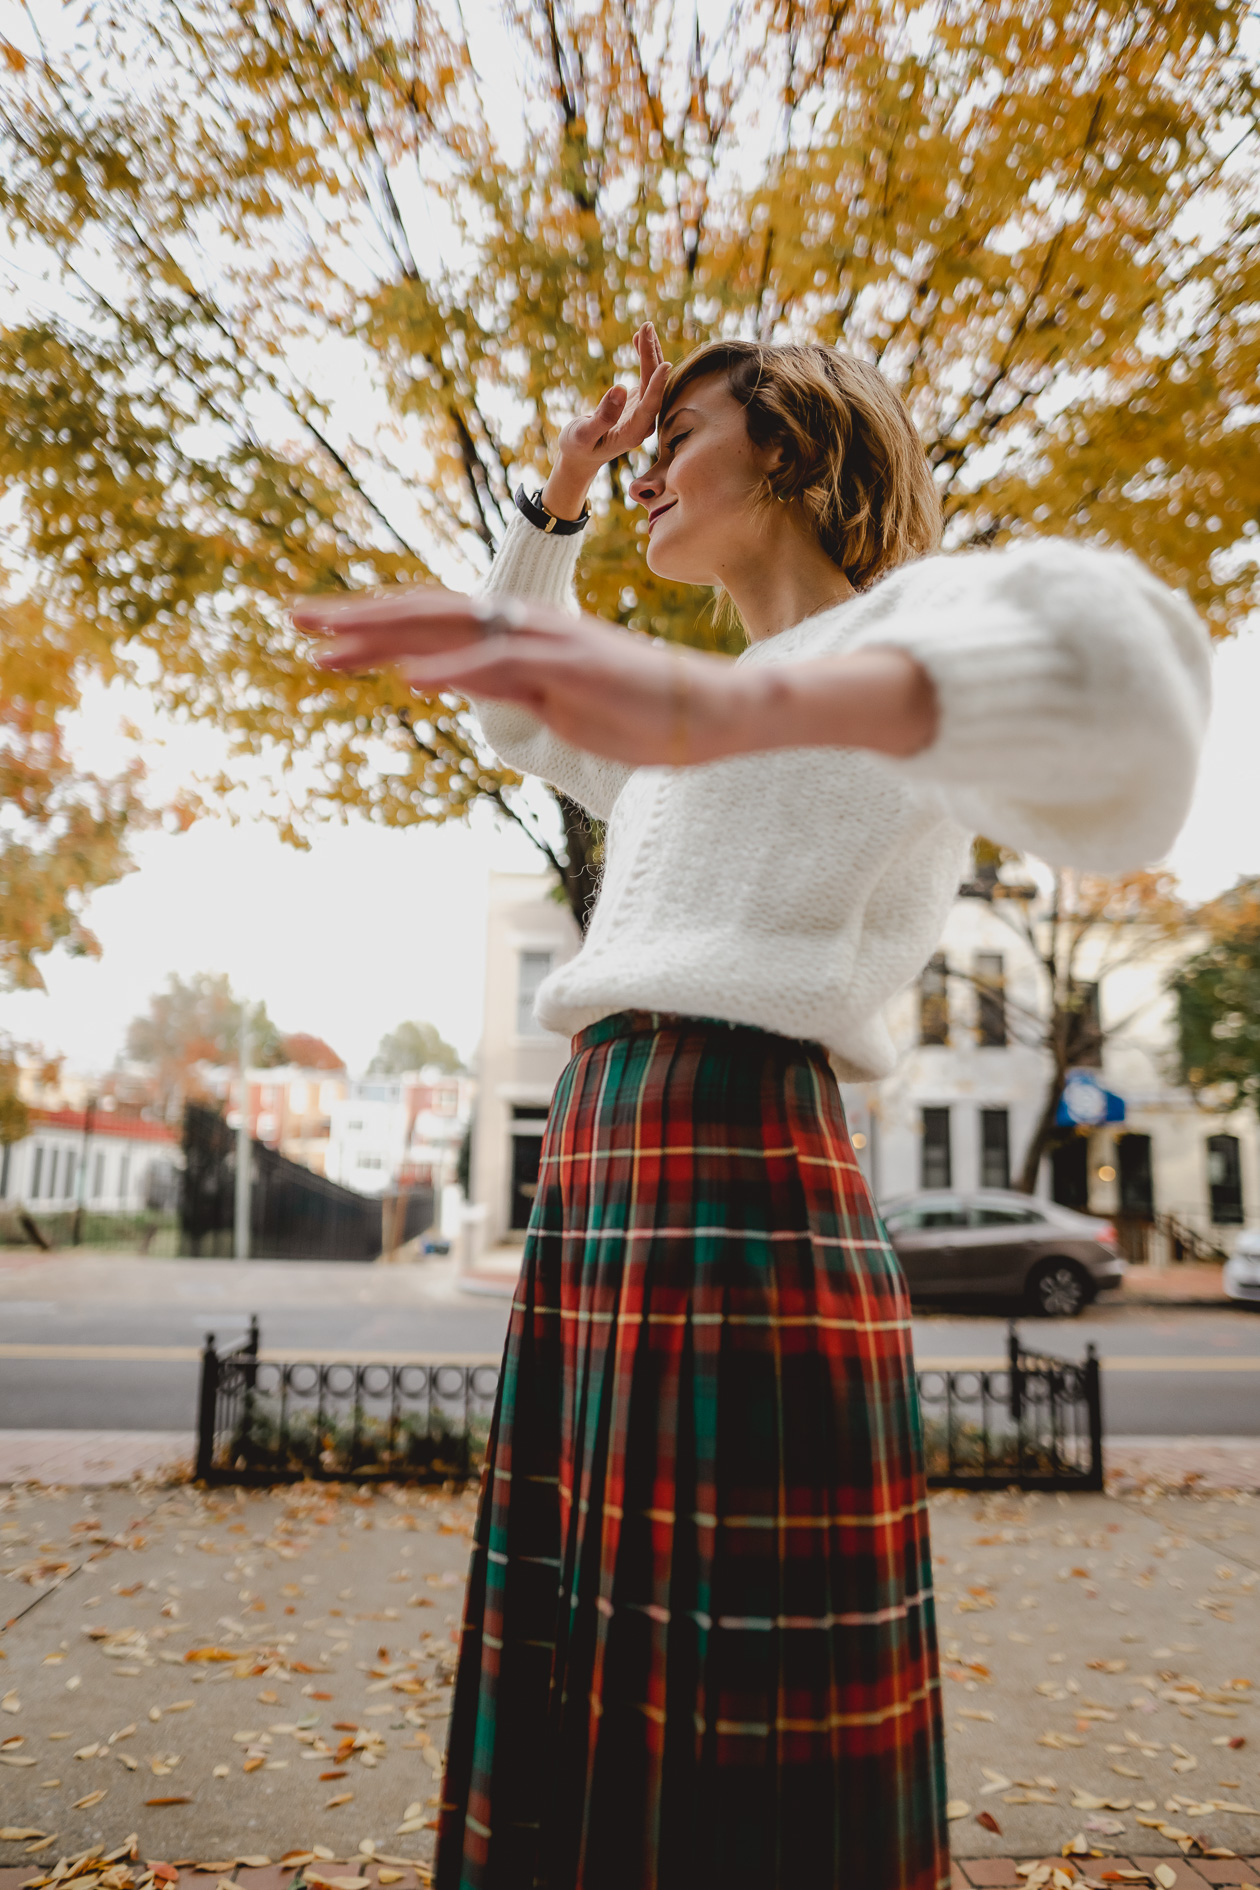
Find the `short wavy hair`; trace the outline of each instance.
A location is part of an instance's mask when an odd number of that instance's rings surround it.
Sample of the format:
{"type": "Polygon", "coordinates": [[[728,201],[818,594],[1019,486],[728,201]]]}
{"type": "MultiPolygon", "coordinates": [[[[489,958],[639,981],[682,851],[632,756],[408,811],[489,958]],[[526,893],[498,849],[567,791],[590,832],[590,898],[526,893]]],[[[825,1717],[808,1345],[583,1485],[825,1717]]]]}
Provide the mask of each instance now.
{"type": "Polygon", "coordinates": [[[769,344],[720,339],[700,346],[673,370],[666,385],[661,410],[661,426],[685,389],[702,377],[723,373],[730,393],[744,407],[749,436],[759,449],[780,448],[780,465],[766,481],[765,499],[798,503],[807,510],[822,548],[856,588],[865,588],[894,567],[939,548],[942,526],[940,502],[921,441],[903,399],[876,368],[834,348],[815,344],[769,344]]]}

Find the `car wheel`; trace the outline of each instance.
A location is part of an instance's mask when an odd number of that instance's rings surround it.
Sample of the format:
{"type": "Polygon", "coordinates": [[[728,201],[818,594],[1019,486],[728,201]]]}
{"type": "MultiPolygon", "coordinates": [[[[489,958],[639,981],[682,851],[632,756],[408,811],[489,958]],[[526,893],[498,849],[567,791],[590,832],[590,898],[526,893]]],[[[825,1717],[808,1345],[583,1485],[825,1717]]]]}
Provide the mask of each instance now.
{"type": "Polygon", "coordinates": [[[1057,1318],[1075,1317],[1081,1313],[1092,1296],[1092,1283],[1086,1271],[1077,1263],[1062,1257],[1042,1262],[1029,1277],[1027,1295],[1031,1311],[1038,1316],[1057,1318]]]}

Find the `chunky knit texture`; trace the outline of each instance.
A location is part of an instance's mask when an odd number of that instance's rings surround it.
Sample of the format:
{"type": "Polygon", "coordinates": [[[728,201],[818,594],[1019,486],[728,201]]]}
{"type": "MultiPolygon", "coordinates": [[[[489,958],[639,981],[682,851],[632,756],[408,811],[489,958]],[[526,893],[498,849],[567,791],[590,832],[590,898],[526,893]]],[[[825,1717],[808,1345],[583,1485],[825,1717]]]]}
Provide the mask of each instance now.
{"type": "MultiPolygon", "coordinates": [[[[541,986],[537,1014],[547,1028],[568,1035],[627,1008],[725,1019],[824,1044],[844,1080],[883,1077],[896,1061],[884,1008],[926,963],[940,936],[976,832],[1056,865],[1116,873],[1150,863],[1171,847],[1189,806],[1209,705],[1209,640],[1193,609],[1131,556],[1046,538],[992,551],[936,556],[902,568],[863,594],[750,647],[736,660],[760,667],[889,644],[909,651],[933,677],[941,716],[936,740],[908,761],[850,749],[813,748],[746,755],[690,768],[626,767],[572,748],[515,705],[477,703],[486,738],[510,767],[540,776],[608,823],[603,887],[581,952],[541,986]]],[[[517,516],[497,555],[484,589],[571,607],[579,539],[549,537],[517,516]]]]}

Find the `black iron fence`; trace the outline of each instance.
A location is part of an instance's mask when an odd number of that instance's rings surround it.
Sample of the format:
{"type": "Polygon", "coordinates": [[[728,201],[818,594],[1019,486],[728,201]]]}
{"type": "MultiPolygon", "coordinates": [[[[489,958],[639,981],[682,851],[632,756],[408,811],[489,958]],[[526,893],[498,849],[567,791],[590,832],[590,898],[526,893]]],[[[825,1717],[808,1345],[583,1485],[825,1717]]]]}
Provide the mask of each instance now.
{"type": "MultiPolygon", "coordinates": [[[[270,1483],[309,1478],[331,1480],[461,1480],[477,1472],[488,1438],[498,1381],[498,1366],[489,1360],[429,1363],[280,1361],[261,1358],[257,1317],[244,1341],[220,1353],[211,1334],[203,1350],[198,1427],[197,1477],[205,1482],[270,1483]]],[[[1103,1484],[1100,1364],[1092,1344],[1081,1363],[1033,1353],[1023,1348],[1012,1323],[1005,1367],[918,1372],[928,1480],[932,1487],[1102,1490],[1103,1484]]]]}
{"type": "Polygon", "coordinates": [[[1102,1490],[1103,1486],[1102,1423],[1100,1365],[1094,1345],[1088,1344],[1084,1361],[1074,1362],[1025,1350],[1012,1323],[1009,1329],[1006,1367],[945,1370],[922,1369],[917,1373],[930,1487],[1102,1490]]]}
{"type": "MultiPolygon", "coordinates": [[[[251,1142],[251,1253],[254,1258],[369,1261],[427,1231],[433,1222],[434,1190],[427,1186],[384,1196],[364,1196],[290,1160],[257,1139],[251,1142]]],[[[235,1250],[236,1133],[216,1111],[191,1102],[185,1108],[179,1202],[180,1252],[187,1257],[230,1257],[235,1250]]]]}
{"type": "Polygon", "coordinates": [[[484,1454],[498,1381],[498,1366],[488,1362],[436,1362],[424,1363],[276,1361],[259,1357],[260,1336],[256,1316],[245,1341],[221,1353],[209,1334],[202,1356],[196,1475],[205,1482],[266,1484],[303,1479],[445,1481],[474,1475],[484,1454]]]}

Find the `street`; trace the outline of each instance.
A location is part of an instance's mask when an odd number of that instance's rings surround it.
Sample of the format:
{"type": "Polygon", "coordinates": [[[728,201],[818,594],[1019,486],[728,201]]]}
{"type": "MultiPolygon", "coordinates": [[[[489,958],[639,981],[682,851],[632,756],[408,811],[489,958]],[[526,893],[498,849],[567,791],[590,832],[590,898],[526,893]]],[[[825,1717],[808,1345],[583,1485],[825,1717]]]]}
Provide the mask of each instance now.
{"type": "MultiPolygon", "coordinates": [[[[199,1349],[210,1330],[224,1346],[244,1334],[251,1311],[259,1313],[264,1351],[284,1358],[455,1354],[496,1355],[502,1347],[509,1301],[460,1291],[452,1262],[431,1261],[415,1269],[274,1263],[187,1262],[72,1258],[0,1267],[0,1429],[189,1430],[194,1424],[199,1349]]],[[[1072,1322],[1022,1320],[1019,1326],[1026,1345],[1076,1358],[1092,1340],[1104,1362],[1104,1418],[1109,1435],[1260,1436],[1260,1318],[1247,1311],[1103,1304],[1072,1322]]],[[[934,1312],[915,1318],[915,1348],[921,1366],[1002,1361],[1007,1328],[1002,1317],[934,1312]]]]}

